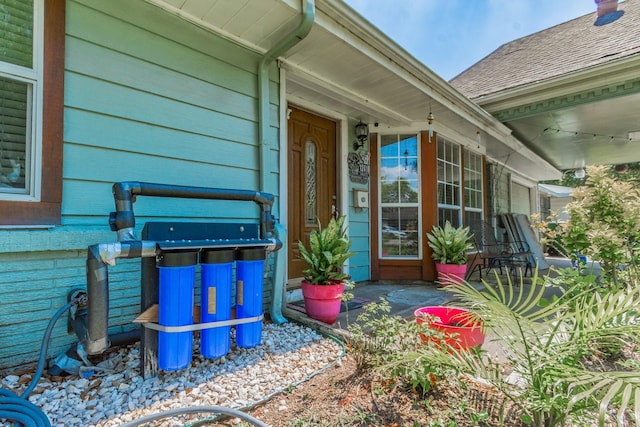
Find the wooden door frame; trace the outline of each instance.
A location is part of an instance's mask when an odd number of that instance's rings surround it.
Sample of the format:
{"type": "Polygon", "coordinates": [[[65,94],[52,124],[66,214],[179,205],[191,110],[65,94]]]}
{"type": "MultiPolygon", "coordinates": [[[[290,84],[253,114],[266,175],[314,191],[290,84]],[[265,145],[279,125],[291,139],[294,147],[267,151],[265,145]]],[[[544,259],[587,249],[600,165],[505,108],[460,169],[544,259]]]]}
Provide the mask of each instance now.
{"type": "MultiPolygon", "coordinates": [[[[348,118],[341,116],[337,116],[331,111],[299,101],[284,100],[281,104],[281,114],[280,139],[283,144],[280,150],[280,182],[279,213],[280,223],[288,232],[289,228],[288,219],[289,205],[287,196],[289,187],[288,176],[289,172],[288,155],[289,150],[288,127],[288,121],[291,107],[332,121],[336,123],[336,179],[337,205],[340,213],[344,214],[348,213],[349,206],[348,201],[348,179],[343,175],[343,171],[347,170],[346,161],[346,155],[348,151],[345,141],[349,141],[348,132],[348,118]]],[[[283,242],[284,247],[280,249],[285,255],[285,267],[284,276],[285,283],[289,283],[289,261],[287,244],[288,238],[285,238],[283,242]]],[[[349,259],[345,264],[347,273],[349,266],[349,259]]],[[[349,217],[344,224],[348,226],[349,217]]]]}

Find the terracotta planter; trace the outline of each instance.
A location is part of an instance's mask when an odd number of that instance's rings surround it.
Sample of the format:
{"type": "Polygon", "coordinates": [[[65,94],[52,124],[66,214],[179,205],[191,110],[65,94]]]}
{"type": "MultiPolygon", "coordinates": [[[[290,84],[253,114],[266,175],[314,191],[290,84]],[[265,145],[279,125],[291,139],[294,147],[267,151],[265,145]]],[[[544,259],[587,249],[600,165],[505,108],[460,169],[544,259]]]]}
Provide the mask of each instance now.
{"type": "Polygon", "coordinates": [[[341,297],[344,292],[344,283],[340,283],[331,285],[316,285],[303,281],[302,284],[302,291],[304,299],[306,312],[309,317],[323,322],[329,324],[333,324],[337,319],[339,315],[341,306],[341,297]]]}
{"type": "Polygon", "coordinates": [[[435,265],[438,276],[438,281],[440,285],[445,286],[450,285],[454,283],[459,283],[463,282],[466,274],[467,266],[466,264],[444,264],[435,262],[435,265]]]}
{"type": "MultiPolygon", "coordinates": [[[[446,333],[444,341],[447,345],[459,350],[466,350],[483,344],[485,336],[482,330],[482,321],[476,317],[469,311],[465,309],[455,307],[439,306],[427,306],[415,310],[416,322],[421,325],[425,320],[424,315],[432,316],[436,319],[430,322],[428,326],[446,333]]],[[[421,334],[422,341],[429,339],[425,335],[421,334]]]]}

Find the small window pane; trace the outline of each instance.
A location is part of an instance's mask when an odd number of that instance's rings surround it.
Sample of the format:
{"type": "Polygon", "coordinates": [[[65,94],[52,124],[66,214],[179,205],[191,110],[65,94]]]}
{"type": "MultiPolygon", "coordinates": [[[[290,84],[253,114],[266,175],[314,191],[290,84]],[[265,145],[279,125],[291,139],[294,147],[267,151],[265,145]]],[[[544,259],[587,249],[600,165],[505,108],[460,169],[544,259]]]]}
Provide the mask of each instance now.
{"type": "Polygon", "coordinates": [[[0,61],[29,68],[33,67],[33,0],[0,0],[0,61]]]}
{"type": "Polygon", "coordinates": [[[0,192],[25,193],[27,186],[25,174],[25,161],[28,157],[27,142],[29,136],[30,123],[28,111],[30,94],[30,84],[6,78],[0,76],[0,192]]]}
{"type": "Polygon", "coordinates": [[[418,223],[418,208],[382,208],[382,228],[381,232],[382,248],[382,257],[414,257],[418,255],[419,242],[418,223]]]}

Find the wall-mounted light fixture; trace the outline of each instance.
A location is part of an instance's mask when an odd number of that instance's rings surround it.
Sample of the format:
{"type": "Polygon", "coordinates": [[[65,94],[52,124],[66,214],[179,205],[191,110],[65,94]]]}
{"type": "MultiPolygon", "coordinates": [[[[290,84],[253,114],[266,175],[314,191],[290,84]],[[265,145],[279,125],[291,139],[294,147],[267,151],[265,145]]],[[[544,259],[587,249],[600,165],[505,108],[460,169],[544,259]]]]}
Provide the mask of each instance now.
{"type": "Polygon", "coordinates": [[[363,147],[369,135],[369,129],[367,124],[360,121],[355,127],[355,134],[358,141],[354,141],[353,146],[354,152],[363,147]]]}
{"type": "Polygon", "coordinates": [[[586,175],[585,169],[584,168],[574,169],[574,177],[577,179],[584,179],[586,175]]]}

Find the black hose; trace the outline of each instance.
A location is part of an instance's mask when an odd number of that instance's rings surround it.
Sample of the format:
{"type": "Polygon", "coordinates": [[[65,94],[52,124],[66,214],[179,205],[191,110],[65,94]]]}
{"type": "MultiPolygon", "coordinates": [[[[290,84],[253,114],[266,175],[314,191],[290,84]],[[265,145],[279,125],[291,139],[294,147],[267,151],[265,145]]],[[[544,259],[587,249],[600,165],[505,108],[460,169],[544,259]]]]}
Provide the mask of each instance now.
{"type": "Polygon", "coordinates": [[[36,386],[41,376],[45,366],[49,342],[55,324],[60,317],[69,309],[73,306],[78,304],[79,300],[78,298],[70,301],[57,311],[51,319],[45,331],[41,347],[37,368],[32,381],[29,386],[19,397],[26,400],[36,386]]]}
{"type": "Polygon", "coordinates": [[[259,427],[271,427],[264,423],[241,411],[229,408],[214,406],[195,406],[197,407],[179,408],[143,417],[121,425],[120,427],[132,427],[139,426],[146,423],[167,417],[192,413],[204,413],[202,412],[218,413],[235,417],[248,422],[259,427]]]}
{"type": "Polygon", "coordinates": [[[41,409],[27,400],[29,395],[35,388],[42,374],[46,361],[48,346],[53,329],[58,319],[70,308],[78,303],[79,299],[75,299],[70,301],[56,312],[49,322],[42,341],[38,363],[35,373],[30,384],[24,392],[19,396],[8,390],[0,389],[0,418],[15,422],[26,427],[50,427],[51,423],[41,409]]]}

